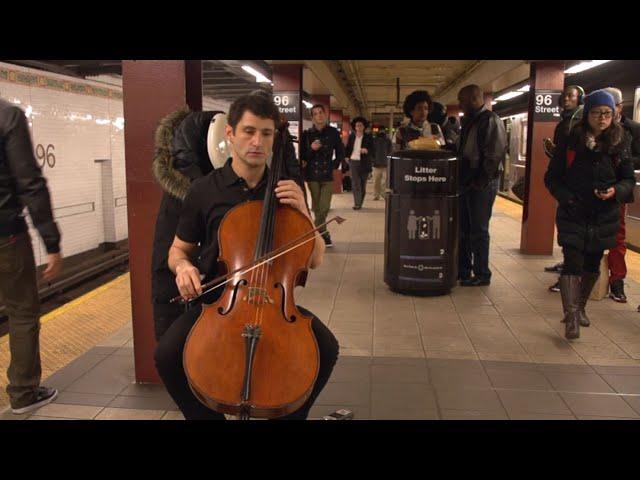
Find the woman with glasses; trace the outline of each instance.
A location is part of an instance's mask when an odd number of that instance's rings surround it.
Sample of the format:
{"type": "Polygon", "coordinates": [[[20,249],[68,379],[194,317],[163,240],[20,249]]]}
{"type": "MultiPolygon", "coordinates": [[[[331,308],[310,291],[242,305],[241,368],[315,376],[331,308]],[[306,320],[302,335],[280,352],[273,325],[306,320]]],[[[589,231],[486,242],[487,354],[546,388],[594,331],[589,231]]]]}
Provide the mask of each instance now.
{"type": "Polygon", "coordinates": [[[612,95],[603,90],[597,90],[584,98],[584,117],[572,130],[570,134],[559,142],[545,176],[545,185],[558,202],[556,217],[559,244],[563,249],[564,265],[560,279],[560,288],[564,313],[565,335],[567,339],[579,338],[579,327],[591,324],[585,312],[587,300],[599,275],[599,267],[604,251],[615,246],[620,219],[620,206],[632,193],[635,183],[633,167],[630,157],[630,138],[615,118],[615,103],[612,95]]]}

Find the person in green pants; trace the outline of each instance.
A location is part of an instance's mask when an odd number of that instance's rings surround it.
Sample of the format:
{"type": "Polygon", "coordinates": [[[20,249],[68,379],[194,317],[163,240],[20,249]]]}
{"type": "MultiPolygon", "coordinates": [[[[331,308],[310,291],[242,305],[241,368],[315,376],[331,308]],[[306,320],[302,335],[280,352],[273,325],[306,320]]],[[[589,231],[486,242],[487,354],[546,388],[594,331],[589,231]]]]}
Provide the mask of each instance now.
{"type": "MultiPolygon", "coordinates": [[[[311,110],[313,122],[313,126],[303,132],[300,142],[300,157],[304,176],[312,198],[312,209],[316,226],[324,223],[330,209],[333,189],[333,170],[337,169],[344,160],[345,156],[345,149],[337,129],[328,125],[326,111],[323,105],[318,104],[313,106],[311,110]]],[[[321,233],[327,247],[333,246],[329,232],[324,228],[321,233]]]]}

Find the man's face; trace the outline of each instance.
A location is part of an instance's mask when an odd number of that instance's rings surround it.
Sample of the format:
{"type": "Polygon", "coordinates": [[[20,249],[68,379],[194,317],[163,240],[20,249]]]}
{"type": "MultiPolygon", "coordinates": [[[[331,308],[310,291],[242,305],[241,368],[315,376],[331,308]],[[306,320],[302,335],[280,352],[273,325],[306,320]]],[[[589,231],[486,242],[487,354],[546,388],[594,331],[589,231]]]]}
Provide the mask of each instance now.
{"type": "Polygon", "coordinates": [[[563,110],[572,110],[578,107],[579,99],[579,93],[575,88],[571,88],[563,91],[563,110]]]}
{"type": "Polygon", "coordinates": [[[323,109],[319,108],[314,108],[312,111],[312,119],[315,126],[319,128],[325,125],[326,123],[326,115],[323,109]]]}
{"type": "Polygon", "coordinates": [[[426,121],[429,111],[429,106],[428,102],[424,101],[416,104],[412,110],[411,115],[413,123],[418,125],[426,121]]]}
{"type": "Polygon", "coordinates": [[[275,132],[275,125],[273,119],[260,117],[247,110],[245,112],[236,126],[234,131],[232,127],[227,125],[226,130],[227,137],[230,143],[234,160],[238,160],[247,166],[252,168],[256,168],[265,165],[272,152],[275,132]]]}
{"type": "Polygon", "coordinates": [[[357,134],[362,135],[365,129],[365,127],[363,123],[361,122],[356,122],[355,125],[355,130],[357,134]]]}

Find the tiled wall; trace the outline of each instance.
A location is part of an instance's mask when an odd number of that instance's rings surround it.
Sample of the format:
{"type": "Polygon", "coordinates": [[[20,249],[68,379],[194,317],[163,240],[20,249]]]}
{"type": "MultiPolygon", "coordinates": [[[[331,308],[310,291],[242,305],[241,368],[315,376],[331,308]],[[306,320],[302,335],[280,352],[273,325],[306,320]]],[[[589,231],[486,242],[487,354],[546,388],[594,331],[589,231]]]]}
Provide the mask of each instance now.
{"type": "MultiPolygon", "coordinates": [[[[109,239],[105,239],[105,225],[113,225],[116,241],[127,239],[126,187],[124,149],[124,120],[121,88],[7,64],[0,63],[0,96],[6,100],[20,106],[28,116],[36,154],[53,154],[43,168],[43,173],[48,182],[55,217],[62,234],[62,252],[66,257],[95,248],[105,241],[113,241],[113,231],[107,233],[109,239]],[[95,161],[110,159],[112,187],[102,186],[102,163],[95,161]],[[103,188],[113,188],[113,195],[103,194],[103,188]],[[103,198],[107,198],[114,205],[103,205],[103,198]],[[110,216],[105,222],[104,214],[110,216]]],[[[46,250],[28,218],[37,265],[46,263],[46,250]]]]}

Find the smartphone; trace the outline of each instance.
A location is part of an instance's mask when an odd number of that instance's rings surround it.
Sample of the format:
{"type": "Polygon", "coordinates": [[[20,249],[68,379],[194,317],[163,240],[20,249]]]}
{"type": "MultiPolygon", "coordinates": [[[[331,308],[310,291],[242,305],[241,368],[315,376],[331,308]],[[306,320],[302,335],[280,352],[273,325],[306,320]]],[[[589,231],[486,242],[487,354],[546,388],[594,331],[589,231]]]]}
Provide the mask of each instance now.
{"type": "Polygon", "coordinates": [[[322,417],[324,421],[325,420],[350,420],[354,418],[354,413],[350,410],[344,409],[340,409],[326,416],[322,417]]]}

